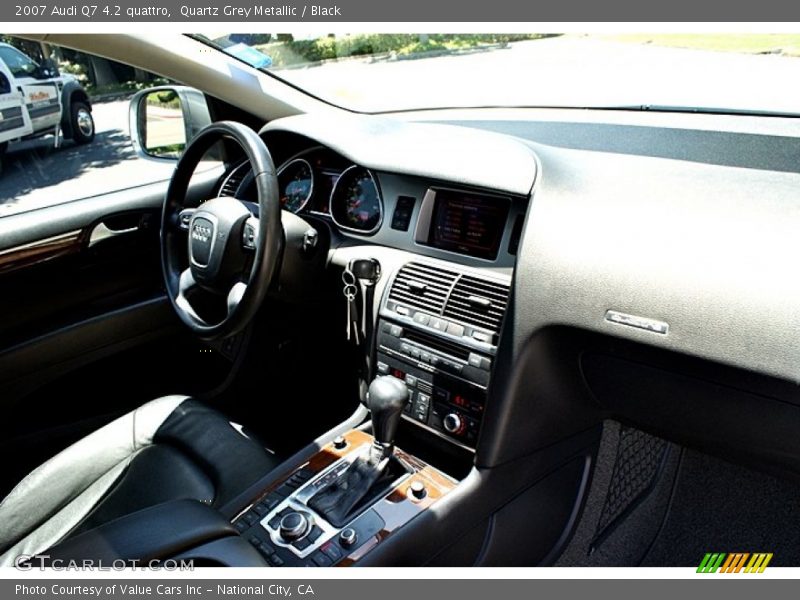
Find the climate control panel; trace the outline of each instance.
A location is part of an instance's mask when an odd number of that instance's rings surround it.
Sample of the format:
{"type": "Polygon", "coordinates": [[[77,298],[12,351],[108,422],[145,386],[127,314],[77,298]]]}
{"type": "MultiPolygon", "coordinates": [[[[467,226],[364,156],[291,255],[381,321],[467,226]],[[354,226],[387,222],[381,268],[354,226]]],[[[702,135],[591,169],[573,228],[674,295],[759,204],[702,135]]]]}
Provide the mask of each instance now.
{"type": "Polygon", "coordinates": [[[480,356],[482,360],[470,359],[468,350],[465,356],[455,355],[455,348],[449,353],[439,345],[435,347],[417,334],[381,326],[378,333],[377,375],[389,374],[405,381],[409,392],[409,401],[404,411],[404,418],[429,429],[446,439],[469,449],[475,449],[485,407],[489,374],[484,365],[491,366],[489,357],[480,356]]]}

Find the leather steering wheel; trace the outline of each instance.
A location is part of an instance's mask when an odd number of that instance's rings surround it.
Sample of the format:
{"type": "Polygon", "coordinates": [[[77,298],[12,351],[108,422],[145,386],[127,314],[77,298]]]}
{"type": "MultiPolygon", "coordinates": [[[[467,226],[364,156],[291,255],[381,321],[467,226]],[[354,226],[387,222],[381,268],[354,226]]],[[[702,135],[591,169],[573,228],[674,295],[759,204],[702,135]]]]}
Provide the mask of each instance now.
{"type": "Polygon", "coordinates": [[[283,233],[276,171],[272,158],[262,139],[251,129],[237,122],[223,121],[210,124],[198,133],[186,148],[173,174],[163,206],[161,229],[161,249],[162,267],[169,298],[180,319],[201,339],[214,340],[229,336],[243,329],[253,317],[265,296],[277,268],[283,244],[283,233]],[[195,208],[186,208],[186,197],[190,179],[207,150],[222,139],[233,140],[241,146],[250,162],[258,194],[258,210],[255,214],[248,205],[232,197],[219,197],[207,200],[195,208]]]}

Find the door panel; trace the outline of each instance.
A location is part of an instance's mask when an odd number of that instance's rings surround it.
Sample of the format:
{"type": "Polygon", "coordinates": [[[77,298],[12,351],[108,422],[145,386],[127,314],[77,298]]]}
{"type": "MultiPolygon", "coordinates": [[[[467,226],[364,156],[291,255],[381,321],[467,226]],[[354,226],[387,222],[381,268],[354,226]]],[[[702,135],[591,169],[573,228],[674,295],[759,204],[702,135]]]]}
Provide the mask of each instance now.
{"type": "MultiPolygon", "coordinates": [[[[164,182],[0,218],[0,415],[0,450],[17,459],[0,474],[0,495],[40,462],[103,423],[157,396],[176,393],[195,394],[218,387],[230,373],[231,361],[199,344],[181,325],[163,291],[159,247],[160,209],[168,182],[164,182]]],[[[206,173],[195,178],[189,193],[189,203],[210,197],[219,173],[206,173]]]]}

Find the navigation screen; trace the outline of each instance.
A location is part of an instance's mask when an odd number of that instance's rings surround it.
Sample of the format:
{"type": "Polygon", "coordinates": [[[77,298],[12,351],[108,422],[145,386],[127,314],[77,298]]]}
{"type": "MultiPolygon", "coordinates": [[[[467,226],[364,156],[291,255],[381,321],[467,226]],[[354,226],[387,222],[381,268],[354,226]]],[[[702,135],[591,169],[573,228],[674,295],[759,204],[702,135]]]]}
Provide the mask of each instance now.
{"type": "Polygon", "coordinates": [[[448,190],[437,190],[435,200],[429,243],[433,247],[491,260],[495,260],[505,227],[509,209],[509,199],[503,198],[476,196],[448,190]]]}

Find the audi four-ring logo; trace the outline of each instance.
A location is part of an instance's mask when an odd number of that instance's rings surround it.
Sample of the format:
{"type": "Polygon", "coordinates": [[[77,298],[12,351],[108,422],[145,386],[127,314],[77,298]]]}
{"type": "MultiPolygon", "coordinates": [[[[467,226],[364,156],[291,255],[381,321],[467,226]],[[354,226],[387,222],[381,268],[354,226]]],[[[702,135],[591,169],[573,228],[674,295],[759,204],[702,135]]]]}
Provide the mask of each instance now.
{"type": "Polygon", "coordinates": [[[192,237],[193,239],[204,243],[208,241],[212,234],[212,229],[211,227],[195,224],[192,230],[192,237]]]}

